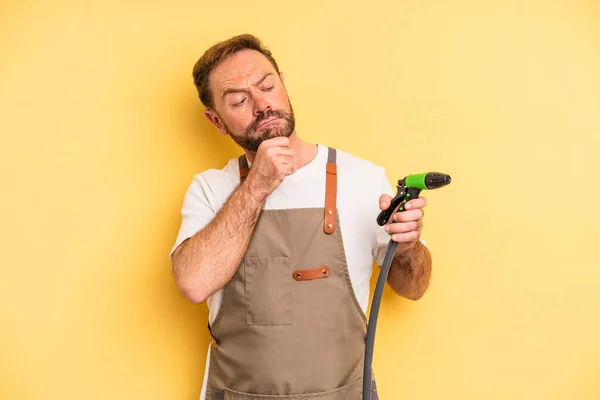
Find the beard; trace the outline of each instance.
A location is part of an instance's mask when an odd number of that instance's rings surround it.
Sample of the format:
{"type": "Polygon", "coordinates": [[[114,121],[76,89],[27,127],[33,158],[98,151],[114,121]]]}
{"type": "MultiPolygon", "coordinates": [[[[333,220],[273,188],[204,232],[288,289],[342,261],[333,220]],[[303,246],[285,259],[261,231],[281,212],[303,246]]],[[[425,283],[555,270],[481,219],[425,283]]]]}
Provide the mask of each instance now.
{"type": "Polygon", "coordinates": [[[295,117],[291,103],[289,103],[290,112],[268,110],[257,117],[246,129],[244,135],[240,135],[234,134],[228,126],[224,124],[225,129],[227,133],[238,145],[244,149],[252,152],[256,152],[263,141],[277,137],[290,137],[295,129],[295,117]],[[272,125],[263,129],[261,133],[257,135],[256,129],[263,121],[274,117],[282,119],[276,122],[272,125]]]}

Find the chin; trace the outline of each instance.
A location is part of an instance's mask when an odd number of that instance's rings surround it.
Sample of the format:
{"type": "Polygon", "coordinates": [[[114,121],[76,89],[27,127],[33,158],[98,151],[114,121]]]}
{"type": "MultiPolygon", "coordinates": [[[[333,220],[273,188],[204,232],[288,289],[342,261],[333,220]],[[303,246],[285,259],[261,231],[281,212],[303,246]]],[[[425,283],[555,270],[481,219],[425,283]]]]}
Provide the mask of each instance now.
{"type": "Polygon", "coordinates": [[[293,131],[293,130],[288,132],[287,130],[266,128],[268,129],[265,129],[262,135],[261,135],[266,141],[266,139],[270,139],[278,137],[290,137],[293,131]]]}

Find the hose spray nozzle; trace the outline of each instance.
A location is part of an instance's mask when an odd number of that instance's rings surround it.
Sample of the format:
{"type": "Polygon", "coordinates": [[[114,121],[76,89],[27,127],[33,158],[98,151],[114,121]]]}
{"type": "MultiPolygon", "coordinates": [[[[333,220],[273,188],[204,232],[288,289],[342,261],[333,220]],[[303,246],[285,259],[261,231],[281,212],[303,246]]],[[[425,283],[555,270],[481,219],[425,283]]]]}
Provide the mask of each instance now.
{"type": "Polygon", "coordinates": [[[399,212],[404,211],[404,203],[414,198],[418,198],[422,190],[430,190],[439,188],[447,185],[451,183],[451,178],[449,175],[437,172],[428,172],[430,173],[412,174],[398,181],[397,192],[396,196],[392,200],[390,206],[379,214],[377,221],[380,226],[386,225],[392,215],[397,207],[399,212]]]}

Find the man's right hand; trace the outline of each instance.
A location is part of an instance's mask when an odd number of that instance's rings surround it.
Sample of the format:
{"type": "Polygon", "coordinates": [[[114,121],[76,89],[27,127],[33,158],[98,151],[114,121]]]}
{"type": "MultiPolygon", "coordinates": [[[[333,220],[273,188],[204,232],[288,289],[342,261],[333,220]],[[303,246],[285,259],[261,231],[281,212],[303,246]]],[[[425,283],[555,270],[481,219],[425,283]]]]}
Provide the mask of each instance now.
{"type": "Polygon", "coordinates": [[[293,150],[290,146],[289,138],[285,137],[277,137],[263,141],[257,151],[252,167],[246,180],[250,191],[253,195],[262,200],[266,199],[280,184],[287,176],[292,174],[297,170],[296,156],[293,150]]]}

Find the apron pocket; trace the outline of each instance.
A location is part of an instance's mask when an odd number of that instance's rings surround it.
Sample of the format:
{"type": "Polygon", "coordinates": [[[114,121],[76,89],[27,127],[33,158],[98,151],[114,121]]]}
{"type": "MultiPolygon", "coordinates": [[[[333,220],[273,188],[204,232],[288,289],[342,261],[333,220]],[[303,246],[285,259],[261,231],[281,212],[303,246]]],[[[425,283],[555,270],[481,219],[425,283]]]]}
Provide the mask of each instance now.
{"type": "Polygon", "coordinates": [[[309,394],[283,395],[263,395],[238,392],[227,388],[224,391],[224,400],[361,400],[362,396],[362,379],[360,379],[351,384],[346,385],[334,390],[318,393],[309,394]]]}
{"type": "Polygon", "coordinates": [[[244,393],[231,390],[226,388],[224,391],[224,400],[298,400],[300,396],[296,395],[263,395],[244,393]]]}
{"type": "Polygon", "coordinates": [[[291,267],[288,257],[258,257],[244,259],[245,291],[245,295],[247,324],[252,325],[272,326],[279,325],[292,325],[291,281],[292,277],[291,267]]]}
{"type": "Polygon", "coordinates": [[[350,384],[341,387],[337,389],[325,392],[320,393],[308,394],[303,394],[299,395],[299,400],[362,400],[362,377],[360,379],[350,384]]]}

